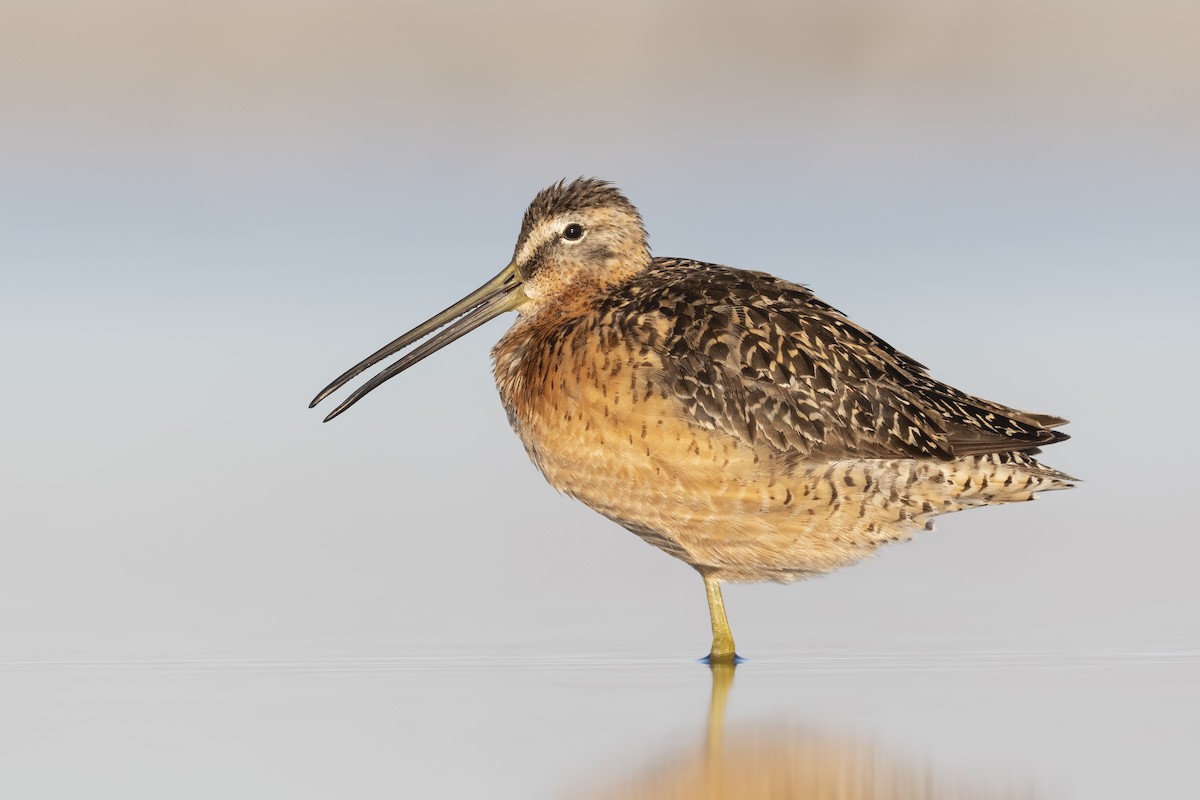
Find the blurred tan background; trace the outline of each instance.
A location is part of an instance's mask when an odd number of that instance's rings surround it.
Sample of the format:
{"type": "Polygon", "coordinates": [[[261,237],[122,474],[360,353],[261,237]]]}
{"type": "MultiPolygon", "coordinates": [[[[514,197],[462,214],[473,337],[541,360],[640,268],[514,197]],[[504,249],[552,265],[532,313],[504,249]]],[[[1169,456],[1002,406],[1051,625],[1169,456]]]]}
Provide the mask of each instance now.
{"type": "Polygon", "coordinates": [[[166,123],[169,115],[224,110],[283,122],[323,98],[332,108],[375,100],[395,115],[472,100],[500,114],[499,122],[534,121],[522,112],[557,110],[535,116],[561,133],[573,114],[617,128],[634,120],[601,112],[644,105],[651,118],[706,104],[734,89],[745,102],[780,101],[780,116],[803,117],[803,109],[785,101],[807,93],[890,94],[895,103],[976,94],[987,100],[1131,115],[1115,122],[1136,126],[1138,116],[1161,115],[1158,121],[1195,122],[1198,69],[1193,36],[1200,14],[1192,3],[1048,0],[996,4],[974,0],[896,3],[882,0],[784,3],[613,2],[601,6],[527,2],[511,4],[347,2],[27,2],[6,0],[3,87],[29,110],[91,112],[97,121],[136,118],[166,123]]]}

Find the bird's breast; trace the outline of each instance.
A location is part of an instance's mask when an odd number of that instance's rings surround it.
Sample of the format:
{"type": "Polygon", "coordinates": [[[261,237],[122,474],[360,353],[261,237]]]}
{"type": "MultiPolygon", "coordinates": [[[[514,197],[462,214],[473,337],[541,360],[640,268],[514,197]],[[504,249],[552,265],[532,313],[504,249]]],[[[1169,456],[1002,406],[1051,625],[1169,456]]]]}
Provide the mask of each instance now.
{"type": "Polygon", "coordinates": [[[614,331],[605,331],[594,318],[582,318],[557,327],[519,321],[493,350],[496,382],[510,421],[534,461],[555,487],[587,501],[594,495],[593,485],[616,476],[627,486],[659,482],[714,444],[700,441],[702,433],[682,417],[676,401],[662,384],[663,365],[658,353],[636,349],[614,331]]]}
{"type": "MultiPolygon", "coordinates": [[[[570,465],[579,473],[595,472],[598,457],[609,468],[631,461],[648,462],[655,460],[656,446],[668,426],[681,435],[685,424],[661,384],[662,364],[659,355],[650,351],[637,352],[615,332],[601,330],[594,318],[583,318],[556,325],[520,320],[493,349],[497,387],[513,427],[542,471],[570,465]]],[[[566,492],[573,488],[556,480],[547,472],[552,483],[566,492]]]]}
{"type": "Polygon", "coordinates": [[[661,354],[640,348],[613,331],[586,319],[554,329],[519,321],[493,350],[497,385],[511,423],[534,463],[554,487],[633,530],[670,532],[693,526],[696,521],[719,519],[737,511],[761,509],[771,494],[782,504],[787,494],[770,476],[774,467],[751,447],[719,431],[707,429],[693,421],[665,383],[661,354]]]}

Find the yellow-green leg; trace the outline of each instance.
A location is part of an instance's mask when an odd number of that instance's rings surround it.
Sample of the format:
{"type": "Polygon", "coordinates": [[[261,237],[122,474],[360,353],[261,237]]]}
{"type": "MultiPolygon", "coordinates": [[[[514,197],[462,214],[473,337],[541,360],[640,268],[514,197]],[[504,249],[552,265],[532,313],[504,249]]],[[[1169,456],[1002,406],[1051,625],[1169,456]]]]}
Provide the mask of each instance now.
{"type": "Polygon", "coordinates": [[[702,573],[705,584],[713,632],[713,640],[709,658],[710,663],[736,663],[737,659],[733,637],[727,619],[722,597],[719,580],[709,574],[702,573]]]}

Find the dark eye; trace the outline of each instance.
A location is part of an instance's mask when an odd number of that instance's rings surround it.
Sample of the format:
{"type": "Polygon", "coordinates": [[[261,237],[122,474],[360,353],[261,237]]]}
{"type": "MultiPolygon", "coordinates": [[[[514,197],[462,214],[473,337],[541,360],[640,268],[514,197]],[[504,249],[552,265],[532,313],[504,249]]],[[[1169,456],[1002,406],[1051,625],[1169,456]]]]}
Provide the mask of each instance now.
{"type": "Polygon", "coordinates": [[[563,238],[572,241],[576,241],[582,238],[584,231],[583,227],[579,224],[575,223],[571,223],[565,227],[562,234],[563,238]]]}

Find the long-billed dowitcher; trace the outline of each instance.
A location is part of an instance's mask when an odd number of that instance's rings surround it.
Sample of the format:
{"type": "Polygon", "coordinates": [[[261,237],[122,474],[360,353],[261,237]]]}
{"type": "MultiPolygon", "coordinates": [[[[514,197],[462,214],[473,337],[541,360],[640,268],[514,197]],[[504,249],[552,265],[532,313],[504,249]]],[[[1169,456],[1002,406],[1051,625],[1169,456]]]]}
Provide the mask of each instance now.
{"type": "Polygon", "coordinates": [[[737,658],[720,591],[721,581],[794,581],[855,563],[886,543],[910,538],[940,514],[997,503],[1030,500],[1041,490],[1068,488],[1072,478],[1033,459],[1038,447],[1063,440],[1062,418],[1017,410],[967,394],[929,377],[925,367],[853,322],[804,287],[766,274],[679,258],[651,258],[640,213],[615,187],[605,181],[582,179],[553,185],[536,195],[524,217],[512,260],[494,279],[348,370],[313,399],[313,406],[367,368],[433,334],[351,394],[325,418],[328,422],[389,379],[489,320],[512,309],[520,315],[492,351],[496,383],[512,426],[549,483],[698,570],[705,582],[713,632],[710,661],[737,658]]]}

